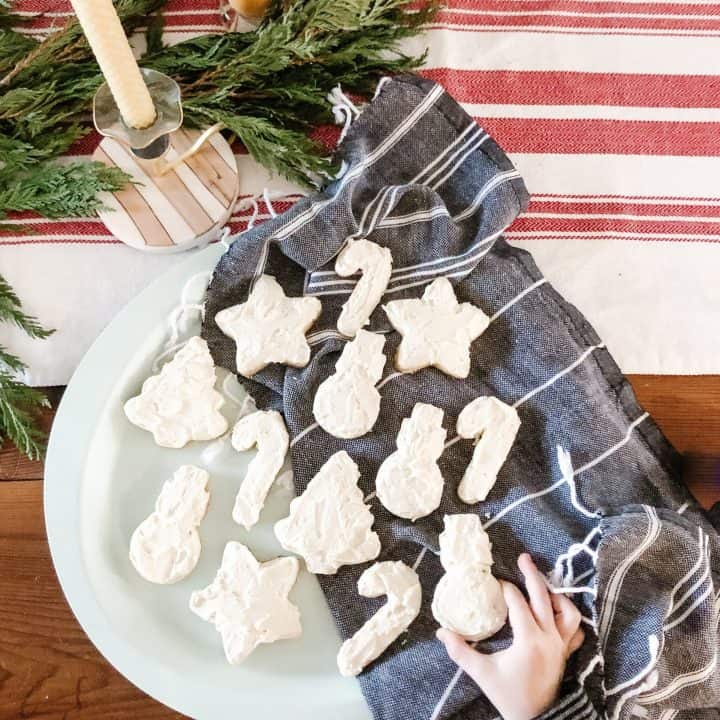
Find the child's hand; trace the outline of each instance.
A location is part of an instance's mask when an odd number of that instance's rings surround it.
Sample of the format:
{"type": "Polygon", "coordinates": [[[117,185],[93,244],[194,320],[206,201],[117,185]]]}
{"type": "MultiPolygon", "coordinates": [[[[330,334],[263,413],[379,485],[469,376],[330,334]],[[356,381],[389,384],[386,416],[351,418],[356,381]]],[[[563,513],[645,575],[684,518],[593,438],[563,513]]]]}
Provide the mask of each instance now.
{"type": "Polygon", "coordinates": [[[506,720],[531,720],[551,707],[556,698],[562,680],[567,659],[584,641],[584,633],[580,628],[581,614],[566,596],[550,594],[539,571],[528,553],[518,558],[518,565],[524,576],[530,602],[529,606],[519,589],[511,583],[503,582],[503,590],[509,613],[509,620],[514,636],[513,645],[507,649],[493,654],[482,654],[474,650],[457,634],[442,628],[437,633],[438,638],[444,643],[449,656],[473,679],[506,720]]]}

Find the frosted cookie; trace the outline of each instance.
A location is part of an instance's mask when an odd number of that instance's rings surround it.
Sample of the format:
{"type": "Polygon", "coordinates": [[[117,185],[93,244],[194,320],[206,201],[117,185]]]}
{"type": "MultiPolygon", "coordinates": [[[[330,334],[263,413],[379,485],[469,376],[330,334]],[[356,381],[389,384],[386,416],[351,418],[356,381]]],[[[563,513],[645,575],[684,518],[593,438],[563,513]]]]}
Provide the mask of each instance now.
{"type": "Polygon", "coordinates": [[[328,433],[339,438],[348,439],[360,437],[371,430],[379,416],[381,395],[374,385],[381,379],[386,358],[382,352],[385,341],[383,336],[359,329],[354,340],[347,342],[336,364],[335,373],[320,384],[316,392],[313,404],[313,414],[319,425],[328,433]]]}
{"type": "Polygon", "coordinates": [[[230,664],[240,664],[260,644],[299,637],[302,631],[299,610],[287,597],[297,578],[299,563],[295,557],[282,557],[263,563],[258,562],[248,548],[239,542],[228,542],[224,550],[221,565],[212,583],[204,589],[191,593],[190,609],[205,621],[212,622],[221,636],[226,657],[230,664]]]}
{"type": "Polygon", "coordinates": [[[468,404],[461,412],[458,418],[456,427],[459,436],[466,439],[478,439],[471,461],[464,474],[458,489],[459,498],[467,503],[472,504],[484,500],[496,482],[497,476],[513,445],[521,423],[517,411],[512,407],[493,397],[480,397],[468,404]]]}
{"type": "Polygon", "coordinates": [[[373,515],[363,500],[363,494],[357,485],[360,475],[357,465],[345,451],[340,451],[331,456],[309,483],[305,491],[291,502],[289,516],[275,523],[275,534],[284,549],[301,555],[305,560],[309,571],[318,574],[334,574],[342,565],[362,563],[376,558],[380,551],[380,541],[377,534],[371,529],[374,521],[373,515]]]}
{"type": "Polygon", "coordinates": [[[358,272],[362,274],[347,302],[343,305],[337,324],[338,330],[343,334],[351,337],[369,322],[370,316],[379,303],[390,279],[392,266],[392,256],[390,250],[365,239],[355,240],[349,239],[337,259],[334,271],[341,277],[348,277],[358,272]]]}
{"type": "Polygon", "coordinates": [[[439,537],[441,563],[446,572],[436,586],[432,603],[432,613],[440,625],[457,633],[470,641],[482,640],[494,634],[505,624],[507,617],[507,608],[500,583],[491,573],[492,559],[490,540],[482,527],[478,516],[471,514],[445,515],[444,522],[445,528],[439,537]]]}
{"type": "Polygon", "coordinates": [[[215,322],[223,333],[236,342],[236,363],[238,372],[245,377],[251,377],[272,362],[297,367],[304,367],[310,360],[310,348],[304,336],[320,314],[322,303],[315,297],[287,297],[282,288],[272,276],[262,275],[257,281],[246,302],[225,309],[215,314],[215,322]]]}
{"type": "Polygon", "coordinates": [[[257,411],[239,419],[232,432],[232,446],[238,451],[246,451],[257,445],[257,454],[249,464],[247,472],[238,492],[232,514],[233,520],[248,530],[257,522],[268,492],[283,465],[289,446],[289,436],[282,416],[276,411],[257,411]]]}
{"type": "Polygon", "coordinates": [[[164,483],[155,505],[155,511],[138,526],[131,537],[129,557],[136,570],[145,579],[156,584],[172,584],[188,576],[196,566],[201,552],[201,544],[197,529],[206,513],[209,500],[207,485],[209,474],[204,470],[191,465],[183,465],[175,472],[172,478],[164,483]]]}
{"type": "Polygon", "coordinates": [[[417,298],[392,301],[383,306],[391,324],[403,336],[395,358],[395,368],[402,372],[414,372],[423,368],[433,366],[454,378],[467,378],[470,368],[470,345],[488,327],[489,319],[482,310],[468,302],[458,304],[451,282],[447,278],[441,277],[432,282],[425,290],[421,299],[417,298]]]}
{"type": "Polygon", "coordinates": [[[403,420],[397,438],[397,451],[388,456],[379,468],[376,478],[376,488],[377,496],[384,507],[397,516],[414,521],[429,514],[439,506],[443,491],[444,481],[437,462],[444,449],[446,430],[442,427],[443,411],[429,404],[418,403],[414,406],[411,416],[403,420]]]}
{"type": "Polygon", "coordinates": [[[374,564],[363,572],[358,581],[358,593],[364,597],[375,598],[383,595],[387,596],[387,602],[350,638],[342,644],[337,657],[337,663],[342,676],[356,676],[371,662],[381,655],[393,641],[397,639],[415,619],[420,611],[422,595],[420,583],[416,572],[400,561],[385,561],[374,564]]]}
{"type": "Polygon", "coordinates": [[[124,411],[130,422],[145,430],[152,432],[155,442],[162,447],[181,448],[191,441],[204,441],[216,438],[227,430],[228,423],[219,410],[223,403],[223,396],[214,389],[216,378],[216,370],[206,342],[201,337],[193,337],[179,350],[171,361],[165,364],[159,374],[149,377],[143,384],[140,395],[130,399],[124,404],[124,411]]]}

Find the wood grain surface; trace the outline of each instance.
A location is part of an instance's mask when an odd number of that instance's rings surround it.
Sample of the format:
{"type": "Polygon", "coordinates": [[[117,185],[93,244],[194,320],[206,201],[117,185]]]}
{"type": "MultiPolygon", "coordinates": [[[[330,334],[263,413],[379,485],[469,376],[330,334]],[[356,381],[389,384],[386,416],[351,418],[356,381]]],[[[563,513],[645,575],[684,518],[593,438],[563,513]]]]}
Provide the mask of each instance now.
{"type": "MultiPolygon", "coordinates": [[[[117,673],[96,651],[74,618],[65,600],[54,573],[45,534],[42,503],[42,464],[28,461],[7,445],[0,452],[0,720],[31,718],[38,720],[120,720],[127,718],[154,720],[181,717],[143,694],[117,673]]],[[[652,414],[671,442],[687,456],[686,481],[698,499],[707,507],[720,499],[720,376],[653,376],[635,375],[630,378],[641,403],[652,414]]],[[[51,390],[51,399],[57,403],[61,390],[51,390]]],[[[44,421],[50,425],[53,413],[48,413],[44,421]]]]}

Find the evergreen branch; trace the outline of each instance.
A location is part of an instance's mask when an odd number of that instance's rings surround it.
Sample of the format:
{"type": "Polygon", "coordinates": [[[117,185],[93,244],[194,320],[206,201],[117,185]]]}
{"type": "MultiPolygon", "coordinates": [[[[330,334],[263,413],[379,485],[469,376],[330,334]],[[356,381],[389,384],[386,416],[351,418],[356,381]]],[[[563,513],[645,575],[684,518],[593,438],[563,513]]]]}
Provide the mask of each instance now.
{"type": "Polygon", "coordinates": [[[334,166],[330,159],[322,156],[322,147],[308,138],[305,133],[278,127],[264,118],[225,113],[200,107],[190,109],[188,116],[191,121],[200,119],[199,124],[207,124],[207,120],[214,122],[221,122],[240,139],[254,158],[264,166],[281,173],[291,180],[301,185],[318,185],[321,178],[332,174],[334,166]]]}
{"type": "MultiPolygon", "coordinates": [[[[174,77],[181,87],[186,120],[197,127],[220,121],[245,142],[250,152],[260,162],[302,184],[314,183],[332,167],[322,147],[304,137],[311,126],[332,120],[327,93],[339,83],[350,92],[369,93],[382,75],[414,71],[424,58],[407,57],[397,50],[399,40],[416,35],[437,10],[436,0],[431,0],[418,11],[409,12],[410,0],[275,0],[257,30],[246,33],[222,33],[198,37],[170,47],[161,47],[156,20],[148,27],[148,52],[141,60],[143,67],[151,67],[174,77]]],[[[0,135],[34,149],[44,160],[68,145],[86,125],[93,94],[103,78],[76,21],[71,20],[64,28],[42,42],[5,77],[7,91],[0,95],[0,135]],[[54,149],[48,148],[52,137],[65,138],[54,149]]],[[[117,0],[116,5],[127,32],[147,23],[147,17],[164,4],[165,0],[117,0]]],[[[14,206],[27,206],[28,185],[36,182],[21,175],[10,182],[11,188],[0,195],[0,213],[14,206]]],[[[70,215],[72,206],[85,203],[62,195],[56,203],[36,202],[39,211],[70,215]],[[63,201],[71,203],[61,211],[63,201]]],[[[8,162],[0,145],[0,162],[8,168],[5,177],[22,162],[15,151],[8,162]]]]}
{"type": "Polygon", "coordinates": [[[128,176],[119,169],[108,167],[98,162],[74,162],[67,165],[59,165],[48,161],[33,166],[16,182],[4,188],[0,187],[0,220],[9,212],[32,211],[49,218],[77,217],[90,215],[104,206],[96,194],[103,191],[113,192],[122,188],[128,181],[128,176]]]}
{"type": "Polygon", "coordinates": [[[30,38],[17,32],[10,28],[3,28],[0,21],[0,75],[4,75],[8,72],[24,57],[30,52],[37,43],[30,38]]]}
{"type": "MultiPolygon", "coordinates": [[[[42,78],[52,77],[62,64],[70,62],[79,63],[91,61],[97,69],[94,58],[77,19],[73,17],[66,22],[65,27],[47,36],[23,62],[0,81],[0,86],[13,84],[27,86],[42,78]]],[[[163,7],[167,0],[117,0],[114,5],[127,34],[130,34],[147,22],[147,17],[163,7]]]]}
{"type": "MultiPolygon", "coordinates": [[[[0,276],[0,321],[5,322],[10,322],[16,325],[32,338],[43,339],[50,335],[55,331],[44,329],[35,318],[27,315],[22,310],[20,300],[10,285],[1,274],[0,276]]],[[[5,364],[12,365],[11,362],[5,364]]]]}
{"type": "Polygon", "coordinates": [[[0,135],[0,182],[4,179],[8,182],[20,172],[24,171],[29,167],[44,160],[52,159],[66,152],[73,142],[86,134],[87,130],[78,125],[71,125],[61,129],[55,134],[48,138],[43,138],[43,144],[39,146],[21,140],[0,135]]]}
{"type": "MultiPolygon", "coordinates": [[[[21,383],[16,376],[27,368],[20,358],[0,345],[0,444],[8,437],[17,448],[31,459],[38,459],[43,455],[45,444],[45,433],[37,427],[39,409],[50,406],[44,394],[21,383]]],[[[47,337],[54,331],[44,329],[35,318],[27,315],[22,310],[19,298],[4,277],[0,274],[0,321],[14,323],[32,338],[42,339],[47,337]]]]}
{"type": "Polygon", "coordinates": [[[37,460],[44,455],[46,434],[36,425],[40,409],[50,406],[48,399],[42,392],[24,385],[8,372],[0,371],[0,444],[6,438],[10,439],[22,453],[32,460],[37,460]]]}
{"type": "Polygon", "coordinates": [[[0,345],[0,365],[3,365],[10,370],[17,373],[22,372],[26,367],[22,360],[17,356],[11,353],[6,349],[0,345]]]}
{"type": "Polygon", "coordinates": [[[146,54],[153,54],[161,52],[164,48],[162,37],[165,25],[163,16],[160,12],[156,12],[152,17],[149,23],[145,34],[146,40],[146,54]]]}

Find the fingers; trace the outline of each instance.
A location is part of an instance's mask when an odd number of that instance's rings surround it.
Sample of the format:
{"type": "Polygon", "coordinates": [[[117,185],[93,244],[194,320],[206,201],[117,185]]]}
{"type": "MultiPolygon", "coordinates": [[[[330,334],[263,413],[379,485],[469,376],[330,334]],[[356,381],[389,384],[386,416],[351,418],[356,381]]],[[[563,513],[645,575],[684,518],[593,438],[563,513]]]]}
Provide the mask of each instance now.
{"type": "Polygon", "coordinates": [[[527,591],[529,596],[531,609],[541,629],[546,631],[555,629],[555,620],[549,592],[542,576],[529,554],[523,552],[518,559],[518,566],[524,576],[527,591]]]}
{"type": "Polygon", "coordinates": [[[484,655],[474,650],[460,635],[441,627],[436,634],[438,638],[444,645],[449,657],[481,687],[483,679],[487,679],[488,670],[492,663],[489,656],[484,655]]]}
{"type": "Polygon", "coordinates": [[[580,648],[584,641],[585,637],[584,631],[580,628],[578,628],[568,643],[567,658],[580,648]]]}
{"type": "Polygon", "coordinates": [[[508,607],[508,617],[514,636],[525,636],[533,630],[538,628],[534,617],[522,593],[514,584],[505,581],[501,581],[502,588],[505,601],[508,607]]]}
{"type": "Polygon", "coordinates": [[[581,614],[577,607],[567,596],[560,594],[551,594],[551,601],[555,614],[555,622],[562,640],[567,644],[574,635],[580,626],[581,620],[581,614]]]}

